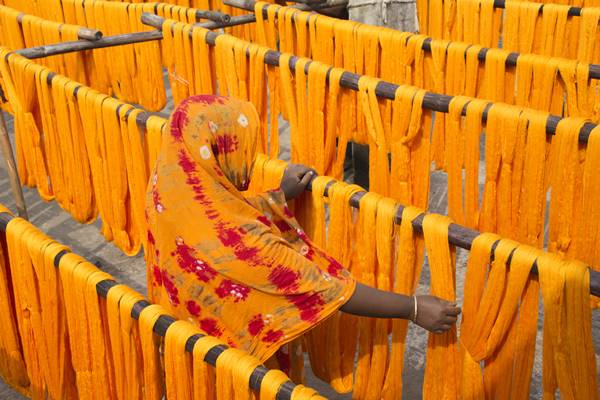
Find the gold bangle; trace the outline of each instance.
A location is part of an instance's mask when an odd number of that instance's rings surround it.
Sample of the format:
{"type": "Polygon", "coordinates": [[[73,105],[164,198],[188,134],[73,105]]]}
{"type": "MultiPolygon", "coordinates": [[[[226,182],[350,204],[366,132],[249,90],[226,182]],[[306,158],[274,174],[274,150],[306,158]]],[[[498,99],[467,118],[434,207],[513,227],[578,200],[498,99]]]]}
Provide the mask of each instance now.
{"type": "Polygon", "coordinates": [[[413,295],[414,305],[414,309],[412,322],[416,324],[418,312],[418,304],[416,295],[413,295]]]}

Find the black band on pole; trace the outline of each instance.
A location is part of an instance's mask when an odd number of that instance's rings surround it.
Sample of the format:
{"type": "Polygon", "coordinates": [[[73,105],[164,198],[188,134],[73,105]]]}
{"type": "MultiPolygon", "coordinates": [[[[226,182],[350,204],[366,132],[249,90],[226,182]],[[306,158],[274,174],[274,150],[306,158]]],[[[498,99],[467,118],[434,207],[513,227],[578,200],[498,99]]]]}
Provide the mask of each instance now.
{"type": "Polygon", "coordinates": [[[13,215],[7,212],[1,212],[0,215],[0,230],[5,232],[8,224],[14,217],[13,215]]]}
{"type": "Polygon", "coordinates": [[[144,300],[140,300],[133,305],[131,312],[131,317],[136,320],[138,320],[142,310],[149,306],[150,304],[148,301],[144,300]]]}
{"type": "Polygon", "coordinates": [[[176,321],[175,319],[167,315],[161,315],[154,324],[153,331],[160,336],[164,337],[166,334],[167,329],[176,321]]]}
{"type": "Polygon", "coordinates": [[[97,294],[101,297],[106,298],[110,289],[115,286],[119,284],[114,280],[110,279],[106,279],[101,281],[96,284],[96,290],[97,294]]]}
{"type": "Polygon", "coordinates": [[[291,399],[291,395],[296,386],[291,380],[284,382],[280,388],[279,387],[278,391],[276,395],[276,400],[289,400],[291,399]]]}
{"type": "Polygon", "coordinates": [[[55,268],[58,268],[60,264],[60,262],[63,256],[64,256],[70,252],[69,250],[61,250],[55,257],[53,261],[55,268]]]}

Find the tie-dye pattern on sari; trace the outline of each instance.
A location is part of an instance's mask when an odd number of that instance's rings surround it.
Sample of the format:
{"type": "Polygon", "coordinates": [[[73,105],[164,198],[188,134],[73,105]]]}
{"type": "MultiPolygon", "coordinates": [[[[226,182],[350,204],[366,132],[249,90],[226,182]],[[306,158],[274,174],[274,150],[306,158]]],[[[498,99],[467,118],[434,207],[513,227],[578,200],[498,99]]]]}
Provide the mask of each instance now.
{"type": "Polygon", "coordinates": [[[339,263],[313,244],[303,231],[286,205],[284,194],[279,190],[248,198],[242,193],[248,186],[258,138],[258,116],[252,104],[234,99],[215,96],[194,96],[182,102],[171,117],[154,173],[149,184],[147,197],[148,239],[146,251],[149,275],[149,297],[164,306],[178,318],[192,321],[208,334],[218,337],[233,347],[247,351],[264,361],[280,347],[333,314],[348,300],[354,291],[355,281],[339,263]]]}

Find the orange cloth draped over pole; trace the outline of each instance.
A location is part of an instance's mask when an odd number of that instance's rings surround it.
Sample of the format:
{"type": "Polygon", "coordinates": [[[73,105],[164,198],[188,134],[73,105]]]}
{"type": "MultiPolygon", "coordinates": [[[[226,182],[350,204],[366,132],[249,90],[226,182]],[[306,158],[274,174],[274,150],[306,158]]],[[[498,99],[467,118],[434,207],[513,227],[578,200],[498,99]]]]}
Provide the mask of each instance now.
{"type": "Polygon", "coordinates": [[[46,391],[50,399],[76,398],[77,394],[74,387],[74,372],[71,364],[70,353],[64,310],[64,305],[58,273],[53,263],[56,255],[67,248],[54,242],[25,221],[20,219],[15,219],[7,226],[7,241],[11,266],[11,273],[14,291],[15,306],[27,369],[31,384],[31,396],[35,399],[43,399],[46,391]]]}
{"type": "MultiPolygon", "coordinates": [[[[24,359],[14,301],[14,289],[12,285],[11,272],[11,263],[9,257],[5,232],[0,232],[0,306],[3,310],[0,314],[0,322],[4,328],[0,332],[0,346],[2,357],[0,357],[0,371],[5,382],[10,385],[22,394],[27,395],[31,394],[29,388],[30,384],[24,359]]],[[[0,204],[0,212],[5,213],[11,213],[8,209],[0,204]]]]}
{"type": "Polygon", "coordinates": [[[36,81],[39,97],[40,113],[44,135],[48,145],[46,155],[50,180],[58,203],[73,216],[76,221],[83,223],[89,223],[95,220],[98,212],[96,206],[89,161],[85,141],[79,105],[75,98],[74,93],[80,85],[64,77],[58,75],[53,78],[53,82],[51,86],[46,83],[50,70],[41,70],[36,81]]]}
{"type": "Polygon", "coordinates": [[[68,325],[73,365],[76,375],[78,394],[81,399],[114,398],[115,394],[114,380],[108,368],[110,364],[108,349],[110,349],[109,336],[103,318],[104,301],[99,299],[96,290],[96,285],[99,281],[112,278],[110,276],[97,270],[94,266],[75,254],[67,254],[61,258],[59,269],[61,280],[63,287],[70,289],[64,291],[65,307],[68,325]]]}
{"type": "Polygon", "coordinates": [[[591,329],[591,310],[589,306],[589,270],[583,263],[562,260],[551,254],[544,254],[537,259],[538,269],[544,307],[543,368],[544,372],[543,383],[543,399],[551,399],[555,397],[555,390],[559,390],[561,397],[595,399],[600,398],[597,380],[597,373],[591,329]]]}
{"type": "Polygon", "coordinates": [[[461,347],[463,371],[462,394],[467,399],[478,398],[485,393],[486,398],[507,397],[526,398],[529,394],[537,328],[538,290],[537,280],[529,278],[529,274],[538,253],[533,247],[521,246],[509,240],[500,240],[499,236],[492,234],[483,234],[476,238],[469,258],[465,288],[464,318],[461,328],[461,347]],[[479,364],[485,360],[484,370],[479,364]]]}
{"type": "MultiPolygon", "coordinates": [[[[460,29],[469,31],[482,40],[474,40],[470,42],[486,44],[490,48],[483,64],[478,59],[479,47],[457,42],[450,42],[434,38],[430,43],[431,51],[425,54],[421,47],[424,36],[407,34],[380,27],[371,27],[352,22],[335,20],[321,15],[316,17],[304,12],[277,6],[267,6],[268,18],[259,18],[260,43],[274,46],[273,39],[266,39],[266,32],[280,40],[282,50],[298,51],[297,44],[307,42],[310,48],[302,53],[311,54],[313,59],[357,73],[380,78],[399,84],[413,84],[426,89],[445,94],[476,96],[490,100],[522,105],[517,99],[528,101],[528,106],[559,115],[597,117],[596,105],[598,95],[591,89],[597,87],[597,82],[588,80],[585,75],[587,63],[579,63],[576,74],[571,72],[576,62],[566,59],[548,58],[555,55],[569,58],[568,54],[549,53],[527,59],[534,64],[522,68],[506,67],[505,62],[511,52],[505,48],[497,49],[498,35],[493,27],[500,27],[499,9],[493,9],[493,1],[486,1],[475,7],[485,16],[481,34],[476,27],[461,22],[460,29]],[[514,86],[533,80],[536,90],[550,90],[552,94],[516,98],[514,86]],[[304,27],[308,23],[310,32],[321,30],[328,32],[324,40],[305,40],[304,27]],[[559,75],[556,71],[560,64],[563,72],[559,75]],[[565,97],[569,107],[564,107],[565,97]],[[281,18],[275,23],[278,13],[281,18]],[[330,33],[334,40],[328,40],[330,33]]],[[[440,113],[434,124],[435,133],[432,138],[434,146],[433,158],[441,167],[444,163],[445,135],[444,114],[440,113]]],[[[349,126],[347,130],[358,143],[368,143],[367,130],[363,113],[356,115],[356,127],[349,126]]],[[[257,3],[255,9],[259,14],[265,7],[265,3],[257,3]]],[[[563,46],[558,37],[547,46],[563,46]]],[[[524,54],[518,59],[527,58],[532,56],[524,54]]],[[[555,22],[552,26],[560,31],[555,22]]],[[[362,108],[360,100],[357,105],[362,108]]]]}
{"type": "Polygon", "coordinates": [[[158,305],[150,305],[142,310],[139,317],[139,334],[141,351],[143,358],[143,378],[144,398],[150,400],[161,400],[165,393],[164,382],[162,378],[163,371],[160,348],[162,339],[156,335],[153,330],[155,323],[161,315],[168,315],[165,309],[158,305]]]}
{"type": "Polygon", "coordinates": [[[549,181],[551,193],[551,198],[549,210],[549,235],[548,250],[561,256],[576,257],[570,246],[579,229],[576,222],[586,223],[576,216],[582,211],[581,207],[583,180],[583,172],[585,157],[585,149],[578,143],[578,135],[579,129],[584,123],[584,119],[565,119],[558,124],[555,135],[552,139],[549,164],[549,181]]]}
{"type": "Polygon", "coordinates": [[[540,112],[526,111],[523,116],[528,119],[527,132],[524,150],[524,157],[522,187],[519,208],[520,217],[518,221],[518,231],[517,240],[521,243],[536,247],[541,248],[544,240],[544,222],[546,203],[546,186],[547,142],[547,138],[545,130],[547,118],[547,114],[540,112]]]}
{"type": "MultiPolygon", "coordinates": [[[[469,133],[461,127],[462,118],[461,114],[464,107],[468,104],[470,99],[456,95],[451,101],[449,107],[449,114],[446,118],[446,131],[448,134],[446,140],[446,145],[449,156],[447,161],[448,185],[448,215],[459,224],[465,224],[466,218],[463,207],[463,197],[467,198],[467,193],[463,194],[463,167],[465,163],[464,159],[472,156],[466,151],[474,151],[472,147],[465,151],[462,149],[467,149],[466,144],[466,135],[469,133]]],[[[479,135],[479,131],[475,134],[479,135]]]]}
{"type": "MultiPolygon", "coordinates": [[[[75,79],[82,83],[89,84],[94,88],[104,93],[115,94],[122,100],[140,104],[152,111],[158,111],[163,108],[166,102],[166,96],[162,78],[160,54],[160,46],[158,42],[151,41],[127,46],[95,50],[94,52],[81,52],[50,57],[51,59],[64,60],[70,78],[75,79]],[[88,81],[80,79],[86,74],[88,81]]],[[[42,26],[46,32],[50,32],[50,24],[55,26],[54,30],[69,31],[70,40],[76,40],[76,30],[70,26],[75,25],[84,26],[97,29],[103,32],[105,36],[117,34],[144,31],[153,29],[141,24],[141,12],[154,12],[155,3],[133,4],[110,1],[85,1],[67,0],[60,2],[47,0],[31,3],[24,11],[23,4],[15,5],[18,9],[55,22],[35,22],[36,26],[42,26]],[[71,25],[58,24],[59,22],[71,25]]],[[[64,73],[53,66],[53,71],[60,73],[64,73]]],[[[68,39],[61,32],[63,41],[68,39]]]]}
{"type": "Polygon", "coordinates": [[[515,229],[518,224],[518,209],[523,163],[522,150],[525,139],[524,128],[526,127],[519,108],[507,106],[499,103],[489,108],[486,131],[485,158],[485,183],[479,223],[481,231],[497,232],[504,236],[512,238],[516,237],[515,229]]]}
{"type": "MultiPolygon", "coordinates": [[[[426,358],[425,373],[423,387],[423,399],[457,399],[459,394],[459,386],[460,368],[456,326],[454,325],[447,332],[440,334],[430,333],[426,358]]],[[[427,214],[423,221],[423,234],[428,257],[431,277],[431,294],[452,302],[456,301],[455,286],[455,249],[450,247],[448,240],[448,227],[451,221],[448,217],[432,214],[427,214]]]]}
{"type": "MultiPolygon", "coordinates": [[[[68,41],[78,40],[78,32],[81,26],[61,23],[36,17],[5,6],[0,6],[0,19],[2,23],[0,30],[0,41],[6,46],[14,50],[26,47],[32,47],[68,41]]],[[[54,72],[68,75],[73,79],[84,84],[89,83],[88,74],[85,68],[85,62],[92,62],[91,53],[80,52],[41,58],[37,62],[51,68],[54,72]]]]}
{"type": "Polygon", "coordinates": [[[53,199],[53,192],[46,176],[48,176],[43,137],[36,123],[35,110],[35,103],[37,96],[36,86],[33,78],[36,68],[35,64],[30,61],[20,57],[8,56],[9,51],[3,47],[0,51],[0,72],[2,76],[3,89],[11,105],[14,115],[16,150],[19,174],[22,184],[29,186],[36,186],[41,197],[45,200],[53,199]]]}
{"type": "Polygon", "coordinates": [[[193,398],[192,381],[193,375],[192,354],[185,352],[185,346],[188,338],[194,334],[198,333],[198,328],[193,324],[187,321],[177,321],[170,325],[166,332],[164,350],[164,363],[166,382],[165,382],[167,398],[175,400],[190,400],[193,398]]]}
{"type": "MultiPolygon", "coordinates": [[[[581,208],[577,215],[581,221],[576,225],[578,230],[572,246],[572,253],[596,270],[600,270],[600,252],[599,243],[600,209],[599,191],[595,189],[597,177],[596,171],[598,171],[600,160],[600,141],[599,128],[595,128],[591,133],[588,142],[586,152],[586,158],[583,171],[582,194],[582,203],[581,208]]],[[[595,298],[596,307],[600,306],[600,299],[595,298]]]]}
{"type": "MultiPolygon", "coordinates": [[[[255,399],[249,386],[251,374],[260,363],[258,359],[231,347],[220,355],[217,361],[217,382],[215,387],[214,369],[205,362],[207,351],[215,346],[224,346],[223,342],[211,336],[199,337],[191,354],[184,349],[189,338],[200,330],[187,321],[178,321],[168,326],[165,349],[166,373],[164,377],[161,356],[161,340],[153,332],[158,318],[166,314],[164,309],[155,305],[144,306],[137,321],[133,318],[133,307],[145,298],[124,285],[110,285],[105,299],[99,295],[100,281],[113,281],[110,276],[46,236],[31,224],[19,218],[13,218],[8,224],[0,242],[1,283],[14,304],[4,300],[0,303],[7,327],[13,326],[13,349],[9,347],[11,342],[8,328],[3,331],[1,344],[6,351],[0,359],[0,368],[3,378],[34,399],[162,398],[166,380],[170,398],[208,399],[221,398],[255,399]],[[10,371],[3,370],[8,366],[8,355],[11,361],[10,371]],[[62,253],[60,260],[55,267],[57,256],[62,253]]],[[[269,371],[264,379],[260,399],[274,400],[282,383],[290,379],[280,371],[269,371]]],[[[311,398],[322,399],[313,390],[298,386],[291,398],[302,400],[311,398]]],[[[1,205],[0,212],[10,212],[1,205]]]]}
{"type": "Polygon", "coordinates": [[[391,172],[390,176],[391,182],[396,182],[390,189],[390,196],[403,204],[414,204],[422,209],[428,206],[430,162],[429,158],[430,146],[430,136],[424,133],[429,128],[428,124],[431,120],[431,112],[421,109],[425,91],[412,87],[398,87],[392,106],[392,116],[390,148],[391,152],[391,172]],[[410,114],[406,111],[410,109],[410,114]]]}
{"type": "Polygon", "coordinates": [[[146,161],[146,168],[147,176],[150,177],[150,172],[153,171],[159,153],[162,140],[162,134],[166,121],[166,120],[160,117],[152,116],[146,121],[146,131],[144,135],[144,157],[146,161]]]}
{"type": "Polygon", "coordinates": [[[149,134],[142,137],[137,121],[141,111],[92,90],[60,75],[55,75],[48,85],[49,70],[12,53],[2,74],[11,78],[3,80],[15,109],[17,143],[21,175],[30,184],[35,184],[44,199],[54,199],[78,221],[84,223],[92,223],[100,212],[105,227],[103,231],[109,240],[114,238],[118,246],[128,254],[136,254],[141,246],[145,222],[143,212],[145,191],[150,167],[154,162],[161,140],[161,127],[164,120],[158,117],[148,118],[149,134]],[[26,92],[17,89],[12,80],[12,76],[23,77],[23,84],[33,86],[26,92]],[[30,114],[25,111],[20,100],[24,94],[38,97],[28,99],[30,114]],[[103,161],[113,163],[115,168],[105,168],[103,161]],[[67,127],[67,135],[62,132],[67,127]]]}
{"type": "MultiPolygon", "coordinates": [[[[394,273],[395,242],[396,238],[394,219],[397,209],[395,201],[389,198],[384,198],[378,202],[376,222],[375,220],[377,262],[376,287],[381,290],[392,291],[394,287],[393,277],[394,273]]],[[[380,398],[381,395],[374,395],[382,392],[386,378],[387,367],[392,363],[388,342],[389,338],[389,321],[378,318],[375,322],[373,340],[373,350],[371,357],[367,391],[367,398],[380,398]]],[[[401,396],[401,392],[387,394],[396,397],[401,396]]]]}
{"type": "MultiPolygon", "coordinates": [[[[376,287],[377,258],[376,247],[376,235],[372,235],[376,222],[378,205],[382,196],[370,191],[360,199],[359,218],[358,223],[361,228],[360,231],[362,236],[358,238],[359,264],[359,269],[355,274],[359,282],[372,287],[376,287]]],[[[374,340],[376,320],[371,318],[359,318],[359,344],[358,359],[356,367],[356,375],[353,395],[357,398],[365,398],[370,395],[368,392],[371,367],[371,357],[374,351],[374,340]]],[[[379,393],[374,391],[371,395],[375,398],[379,393]]]]}
{"type": "MultiPolygon", "coordinates": [[[[357,318],[343,314],[336,314],[314,328],[305,335],[306,345],[315,374],[332,385],[335,390],[342,393],[351,391],[353,383],[354,357],[356,350],[358,332],[356,326],[357,318]]],[[[357,230],[352,226],[353,216],[351,208],[348,203],[351,196],[362,189],[360,187],[339,182],[329,188],[330,223],[332,224],[326,239],[314,234],[315,231],[321,231],[325,229],[325,220],[321,217],[312,220],[313,227],[304,225],[308,235],[322,242],[326,248],[329,255],[336,259],[350,271],[354,273],[357,267],[354,244],[356,240],[357,230]],[[340,247],[340,243],[348,244],[340,247]]],[[[319,177],[313,183],[314,193],[322,193],[324,186],[332,179],[327,177],[319,177]]],[[[314,207],[318,208],[318,212],[322,217],[324,210],[324,203],[315,197],[314,207]]]]}
{"type": "Polygon", "coordinates": [[[114,373],[117,399],[143,399],[143,359],[141,351],[139,326],[131,317],[132,309],[135,303],[145,299],[139,294],[124,285],[116,285],[108,291],[106,303],[106,310],[114,373]]]}
{"type": "Polygon", "coordinates": [[[389,150],[390,132],[385,132],[385,125],[381,116],[382,109],[382,105],[375,93],[375,89],[379,80],[374,78],[363,76],[359,81],[359,98],[362,111],[363,109],[368,134],[369,152],[369,181],[371,190],[384,195],[389,191],[390,173],[388,155],[389,150]]]}
{"type": "MultiPolygon", "coordinates": [[[[91,52],[81,52],[50,57],[53,59],[64,60],[64,67],[67,75],[104,93],[114,94],[122,100],[142,105],[152,111],[160,111],[166,103],[166,95],[162,77],[160,47],[157,41],[148,42],[95,50],[91,52]],[[86,75],[88,80],[80,80],[86,75]]],[[[154,12],[154,4],[133,4],[108,1],[84,1],[66,0],[58,4],[45,1],[31,3],[31,8],[25,11],[42,18],[73,25],[84,26],[100,30],[105,36],[151,30],[140,22],[142,12],[154,12]]],[[[56,23],[57,29],[68,31],[63,34],[62,40],[76,40],[76,31],[73,27],[56,23]],[[69,39],[64,35],[69,33],[69,39]]],[[[34,22],[47,32],[52,22],[34,22]]],[[[53,67],[54,71],[62,74],[64,70],[57,70],[53,67]]],[[[24,9],[20,4],[17,9],[24,9]]]]}
{"type": "MultiPolygon", "coordinates": [[[[423,212],[416,207],[405,207],[402,213],[402,220],[398,235],[399,244],[396,253],[397,262],[394,282],[394,292],[406,295],[413,295],[420,278],[423,259],[423,248],[424,242],[422,237],[415,237],[413,230],[412,221],[423,212]]],[[[382,392],[382,398],[391,400],[400,398],[403,386],[402,376],[408,321],[396,319],[392,322],[391,339],[392,343],[386,375],[382,392]]]]}
{"type": "Polygon", "coordinates": [[[81,86],[77,98],[84,123],[85,139],[89,154],[95,194],[100,216],[103,222],[102,231],[107,240],[111,240],[128,255],[134,255],[140,250],[144,224],[143,209],[139,207],[141,198],[145,199],[145,164],[143,148],[135,121],[136,112],[131,112],[126,120],[125,115],[132,106],[124,106],[122,103],[81,86]]]}
{"type": "MultiPolygon", "coordinates": [[[[322,360],[325,364],[325,369],[330,373],[330,381],[333,387],[340,391],[347,391],[351,390],[353,382],[354,362],[356,350],[358,333],[357,324],[357,318],[344,314],[337,313],[319,327],[322,332],[326,332],[326,339],[325,348],[327,352],[322,360]]],[[[351,196],[363,189],[356,185],[349,185],[339,182],[328,188],[330,217],[326,248],[328,255],[339,261],[347,269],[352,272],[356,267],[357,261],[355,251],[356,235],[357,229],[353,227],[353,212],[349,203],[351,196]],[[340,246],[341,242],[347,245],[340,246]]]]}

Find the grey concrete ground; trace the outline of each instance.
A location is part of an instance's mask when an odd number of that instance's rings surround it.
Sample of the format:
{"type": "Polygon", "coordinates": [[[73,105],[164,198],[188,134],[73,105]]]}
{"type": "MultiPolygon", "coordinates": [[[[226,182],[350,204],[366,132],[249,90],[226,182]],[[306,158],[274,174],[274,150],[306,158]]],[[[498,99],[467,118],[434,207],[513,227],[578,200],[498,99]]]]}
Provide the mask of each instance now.
{"type": "MultiPolygon", "coordinates": [[[[41,200],[35,189],[25,188],[25,196],[31,222],[55,239],[70,246],[73,251],[83,256],[114,276],[116,280],[126,284],[144,294],[146,293],[145,267],[142,256],[126,257],[113,245],[106,242],[99,232],[99,223],[88,225],[82,225],[75,222],[54,202],[47,203],[41,200]]],[[[419,399],[421,395],[427,343],[427,335],[422,329],[411,326],[409,331],[404,374],[404,399],[419,399]]],[[[444,173],[433,173],[430,198],[431,211],[447,214],[446,189],[446,177],[444,173]]],[[[541,333],[542,323],[540,317],[538,335],[538,340],[531,394],[532,399],[541,398],[541,333]]],[[[3,160],[0,163],[0,202],[15,212],[15,208],[3,160]]],[[[461,305],[467,252],[459,250],[457,266],[457,290],[461,305]]],[[[314,386],[324,395],[333,399],[350,399],[350,395],[337,395],[326,385],[314,378],[308,368],[307,373],[309,385],[314,386]]],[[[596,349],[600,348],[600,312],[596,311],[593,318],[593,332],[596,344],[596,349]]],[[[418,293],[424,294],[429,292],[429,272],[427,263],[424,267],[418,293]]],[[[22,397],[14,392],[0,381],[0,399],[21,399],[22,397]]],[[[283,157],[287,158],[289,154],[289,146],[284,146],[283,157]]],[[[12,121],[9,117],[9,129],[12,134],[12,121]]],[[[596,362],[600,368],[600,362],[596,362]]],[[[599,361],[597,349],[596,354],[599,361]]]]}

